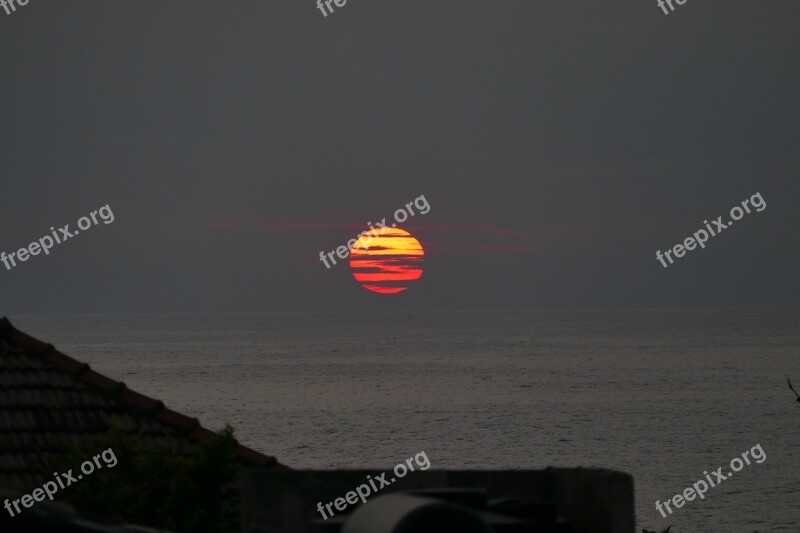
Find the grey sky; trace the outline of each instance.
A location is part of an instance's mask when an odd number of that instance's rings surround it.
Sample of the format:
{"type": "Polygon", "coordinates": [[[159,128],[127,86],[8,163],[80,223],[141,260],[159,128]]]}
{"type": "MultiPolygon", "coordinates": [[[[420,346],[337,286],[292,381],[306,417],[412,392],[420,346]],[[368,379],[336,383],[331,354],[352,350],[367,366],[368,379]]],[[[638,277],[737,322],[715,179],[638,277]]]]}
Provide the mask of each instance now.
{"type": "Polygon", "coordinates": [[[508,1],[372,2],[353,0],[325,19],[312,0],[284,2],[49,2],[33,0],[10,16],[0,11],[0,176],[0,250],[10,252],[108,203],[117,218],[9,271],[0,265],[1,314],[32,312],[462,309],[586,306],[781,306],[798,304],[798,213],[800,38],[796,30],[800,6],[795,0],[743,1],[691,0],[666,17],[653,0],[621,2],[508,1]],[[401,296],[378,296],[358,287],[345,264],[327,271],[318,260],[319,250],[330,250],[423,193],[432,210],[404,224],[428,250],[423,279],[401,296]],[[666,270],[655,260],[655,251],[673,246],[758,190],[767,202],[766,211],[749,215],[666,270]]]}

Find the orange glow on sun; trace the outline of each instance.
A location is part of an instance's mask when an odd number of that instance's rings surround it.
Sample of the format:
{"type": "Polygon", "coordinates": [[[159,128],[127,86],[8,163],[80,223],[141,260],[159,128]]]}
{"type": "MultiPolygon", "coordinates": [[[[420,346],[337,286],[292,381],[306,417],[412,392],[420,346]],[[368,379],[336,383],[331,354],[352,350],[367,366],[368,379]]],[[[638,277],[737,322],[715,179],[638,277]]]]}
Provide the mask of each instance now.
{"type": "Polygon", "coordinates": [[[420,242],[409,233],[401,229],[388,227],[378,229],[361,236],[352,249],[350,255],[350,265],[354,277],[365,289],[382,294],[395,294],[407,290],[411,282],[419,280],[423,272],[424,251],[420,242]]]}

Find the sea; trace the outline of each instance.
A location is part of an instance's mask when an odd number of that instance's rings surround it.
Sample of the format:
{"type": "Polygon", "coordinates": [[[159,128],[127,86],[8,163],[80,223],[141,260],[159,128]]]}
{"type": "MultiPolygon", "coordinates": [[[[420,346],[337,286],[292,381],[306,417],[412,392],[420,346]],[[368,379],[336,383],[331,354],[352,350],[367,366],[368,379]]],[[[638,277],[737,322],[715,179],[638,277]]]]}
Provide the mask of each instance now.
{"type": "Polygon", "coordinates": [[[617,309],[489,312],[178,314],[9,316],[14,326],[142,393],[162,400],[172,409],[197,418],[211,430],[231,423],[240,442],[299,469],[375,468],[383,471],[424,450],[434,469],[538,469],[548,467],[601,467],[627,472],[635,478],[637,527],[660,531],[671,525],[671,533],[800,531],[800,405],[786,383],[791,376],[800,391],[800,309],[617,309]],[[750,465],[665,518],[655,508],[655,500],[668,500],[721,466],[727,473],[730,461],[759,444],[767,459],[750,465]]]}

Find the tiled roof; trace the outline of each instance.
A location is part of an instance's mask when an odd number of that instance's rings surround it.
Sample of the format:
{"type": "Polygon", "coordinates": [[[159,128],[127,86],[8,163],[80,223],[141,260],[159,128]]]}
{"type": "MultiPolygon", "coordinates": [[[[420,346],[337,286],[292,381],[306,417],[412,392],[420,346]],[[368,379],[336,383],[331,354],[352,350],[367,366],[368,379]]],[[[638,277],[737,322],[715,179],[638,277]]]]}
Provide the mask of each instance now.
{"type": "MultiPolygon", "coordinates": [[[[0,486],[18,487],[25,490],[43,484],[43,454],[62,451],[66,443],[79,443],[108,431],[112,419],[129,432],[141,434],[141,445],[150,448],[166,444],[175,453],[190,454],[194,445],[216,434],[201,426],[197,420],[166,408],[163,403],[127,388],[124,383],[115,381],[92,370],[89,366],[59,352],[52,345],[43,343],[14,328],[5,317],[0,322],[0,486]]],[[[245,464],[287,469],[274,459],[238,444],[236,452],[245,464]]]]}

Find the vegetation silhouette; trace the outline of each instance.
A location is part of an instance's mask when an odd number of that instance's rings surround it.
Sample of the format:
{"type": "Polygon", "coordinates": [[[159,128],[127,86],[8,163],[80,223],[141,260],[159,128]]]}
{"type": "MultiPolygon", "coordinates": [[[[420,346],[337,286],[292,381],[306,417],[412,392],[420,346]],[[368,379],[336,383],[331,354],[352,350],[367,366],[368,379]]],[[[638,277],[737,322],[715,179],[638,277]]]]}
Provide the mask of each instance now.
{"type": "Polygon", "coordinates": [[[48,458],[48,465],[55,472],[80,472],[80,464],[111,447],[118,461],[115,467],[98,469],[58,494],[71,503],[85,516],[176,531],[190,531],[194,533],[221,533],[239,530],[239,497],[236,481],[240,465],[234,450],[237,444],[231,427],[227,426],[214,437],[195,445],[192,455],[181,455],[163,445],[155,449],[148,449],[141,434],[128,434],[118,423],[113,423],[108,431],[99,437],[68,448],[65,454],[48,458]]]}

